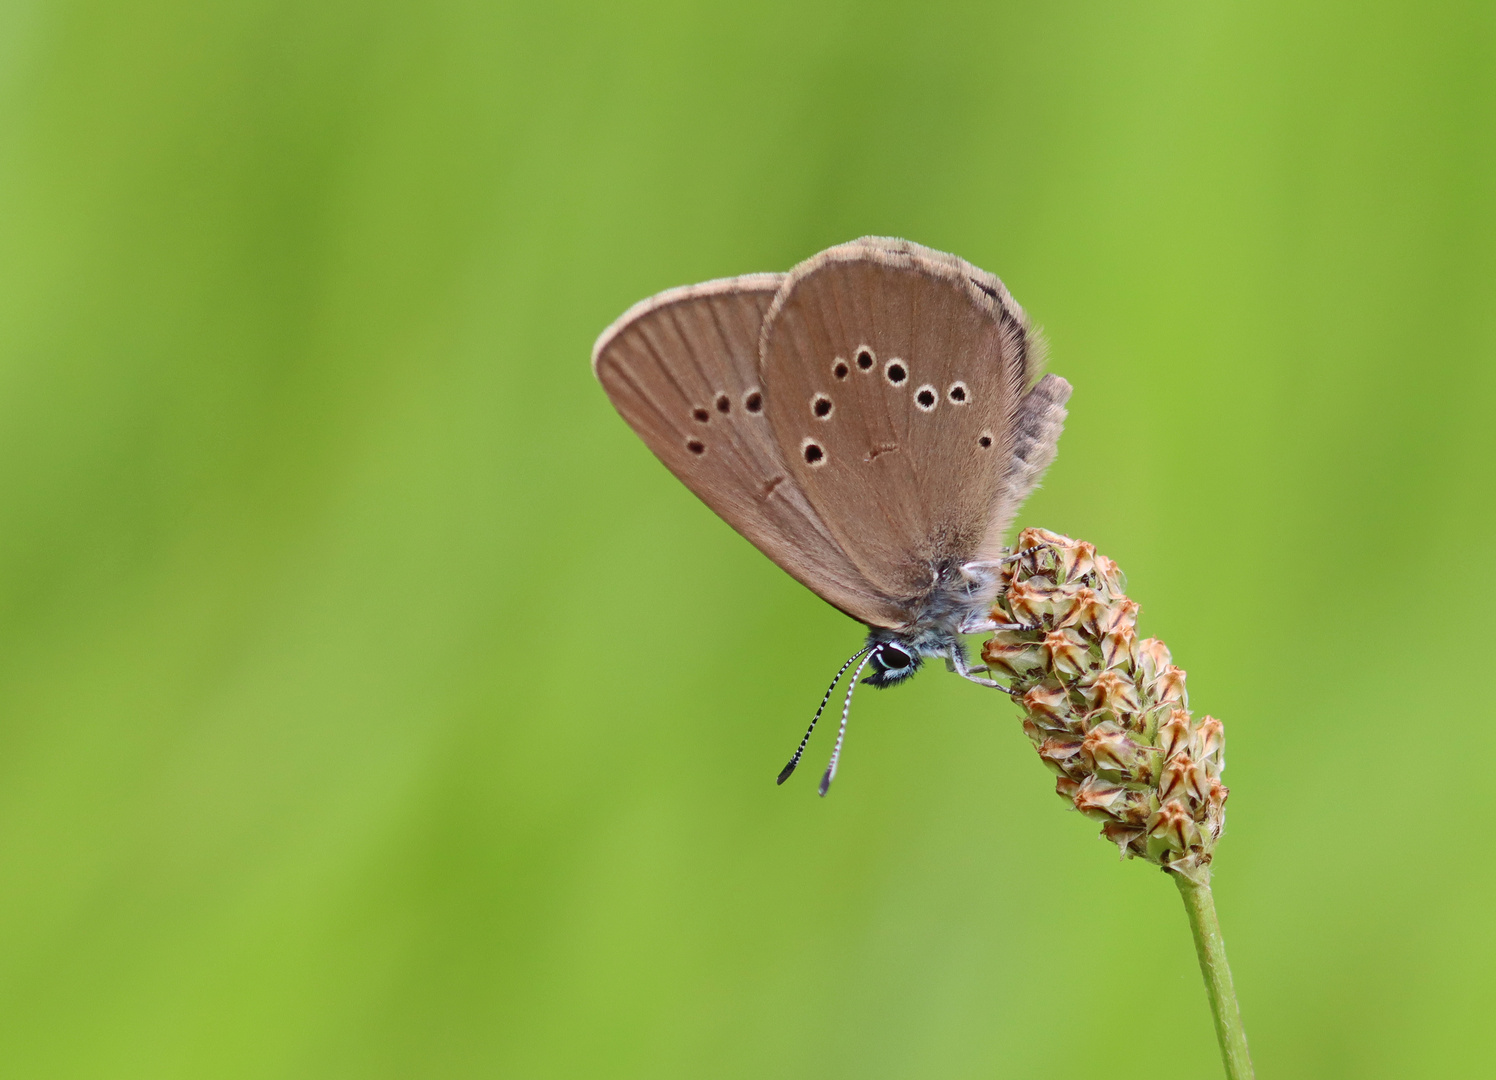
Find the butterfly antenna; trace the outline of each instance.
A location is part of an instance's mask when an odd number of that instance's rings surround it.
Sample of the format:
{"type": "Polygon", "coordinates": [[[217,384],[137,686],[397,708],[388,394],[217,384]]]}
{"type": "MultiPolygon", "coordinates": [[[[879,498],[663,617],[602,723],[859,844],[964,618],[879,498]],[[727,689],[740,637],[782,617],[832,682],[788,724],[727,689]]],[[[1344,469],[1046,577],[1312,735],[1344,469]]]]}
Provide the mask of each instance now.
{"type": "Polygon", "coordinates": [[[863,655],[870,652],[873,646],[869,645],[859,650],[842,665],[827,690],[805,734],[790,760],[778,776],[776,783],[781,785],[788,779],[798,765],[817,723],[838,683],[847,669],[863,655]]]}
{"type": "Polygon", "coordinates": [[[837,736],[828,766],[819,786],[819,794],[823,797],[827,794],[836,772],[845,736],[853,693],[863,669],[871,659],[871,652],[857,668],[849,684],[845,700],[837,736]]]}

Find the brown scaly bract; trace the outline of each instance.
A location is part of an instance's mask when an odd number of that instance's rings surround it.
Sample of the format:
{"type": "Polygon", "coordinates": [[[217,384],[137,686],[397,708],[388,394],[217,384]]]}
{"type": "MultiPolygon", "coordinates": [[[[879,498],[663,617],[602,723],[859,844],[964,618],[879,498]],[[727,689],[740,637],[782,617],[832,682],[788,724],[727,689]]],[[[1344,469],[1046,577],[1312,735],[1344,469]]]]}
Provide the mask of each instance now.
{"type": "Polygon", "coordinates": [[[1056,792],[1082,814],[1102,822],[1101,834],[1127,856],[1143,858],[1204,885],[1215,845],[1223,830],[1227,789],[1219,777],[1224,765],[1224,725],[1208,715],[1196,721],[1189,713],[1184,671],[1172,665],[1170,653],[1160,640],[1136,638],[1137,604],[1124,595],[1125,580],[1113,560],[1096,554],[1093,545],[1039,529],[1026,529],[1018,536],[1014,558],[1004,566],[1003,589],[992,611],[995,622],[1021,628],[998,631],[983,644],[982,656],[992,670],[1011,679],[1011,694],[1025,713],[1024,729],[1044,762],[1057,774],[1056,792]]]}

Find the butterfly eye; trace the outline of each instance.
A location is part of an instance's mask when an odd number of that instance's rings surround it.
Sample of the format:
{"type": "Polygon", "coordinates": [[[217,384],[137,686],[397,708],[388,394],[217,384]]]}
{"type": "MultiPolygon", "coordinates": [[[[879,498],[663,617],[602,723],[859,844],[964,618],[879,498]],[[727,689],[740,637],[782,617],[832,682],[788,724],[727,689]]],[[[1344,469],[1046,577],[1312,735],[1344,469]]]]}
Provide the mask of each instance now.
{"type": "Polygon", "coordinates": [[[878,657],[880,665],[889,670],[901,670],[909,666],[912,662],[912,657],[901,648],[887,643],[879,652],[878,657]]]}
{"type": "Polygon", "coordinates": [[[977,440],[979,446],[984,449],[991,447],[993,440],[990,434],[984,433],[977,440]]]}
{"type": "Polygon", "coordinates": [[[898,359],[892,359],[886,364],[885,371],[886,377],[891,384],[898,385],[905,381],[908,377],[907,370],[898,359]]]}
{"type": "Polygon", "coordinates": [[[715,406],[718,412],[722,414],[729,414],[731,406],[729,397],[724,393],[718,395],[715,402],[715,406]]]}
{"type": "Polygon", "coordinates": [[[937,396],[933,387],[927,385],[920,388],[915,395],[915,402],[922,411],[928,412],[933,410],[938,400],[937,396]]]}
{"type": "Polygon", "coordinates": [[[954,404],[965,404],[969,399],[969,393],[966,384],[958,381],[952,384],[948,391],[948,399],[954,404]]]}
{"type": "Polygon", "coordinates": [[[857,351],[856,362],[859,369],[867,371],[873,368],[875,364],[875,356],[868,347],[864,346],[857,351]]]}
{"type": "Polygon", "coordinates": [[[708,422],[709,418],[709,414],[707,410],[703,408],[696,408],[692,414],[694,419],[699,422],[704,423],[708,422]]]}
{"type": "Polygon", "coordinates": [[[823,394],[817,394],[813,400],[812,405],[812,411],[815,416],[820,419],[825,419],[829,418],[833,410],[833,403],[831,399],[823,394]]]}
{"type": "Polygon", "coordinates": [[[745,396],[744,405],[748,412],[757,414],[762,411],[763,405],[763,401],[761,393],[757,391],[751,391],[745,396]]]}
{"type": "Polygon", "coordinates": [[[814,467],[824,464],[825,455],[821,446],[812,440],[806,439],[802,446],[803,457],[806,463],[814,467]]]}
{"type": "Polygon", "coordinates": [[[693,439],[687,442],[687,449],[694,454],[699,455],[704,454],[705,446],[701,441],[693,439]]]}
{"type": "Polygon", "coordinates": [[[850,370],[846,362],[838,357],[832,367],[832,372],[835,378],[840,379],[845,379],[850,370]]]}

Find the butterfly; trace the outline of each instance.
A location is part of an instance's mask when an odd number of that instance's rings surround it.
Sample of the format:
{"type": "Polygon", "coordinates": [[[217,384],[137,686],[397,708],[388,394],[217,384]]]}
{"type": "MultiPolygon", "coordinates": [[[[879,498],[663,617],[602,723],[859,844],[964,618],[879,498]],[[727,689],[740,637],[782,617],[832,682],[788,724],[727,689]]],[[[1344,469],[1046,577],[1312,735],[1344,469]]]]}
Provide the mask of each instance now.
{"type": "Polygon", "coordinates": [[[593,371],[618,412],[670,471],[741,535],[818,596],[870,629],[865,644],[838,671],[779,782],[790,777],[840,679],[854,663],[834,749],[818,790],[825,796],[837,771],[854,689],[869,665],[868,685],[888,688],[912,676],[927,658],[942,658],[951,670],[981,685],[1000,686],[971,666],[960,636],[996,628],[988,613],[1001,584],[1005,531],[1055,455],[1071,387],[1055,374],[1039,376],[1042,349],[1026,315],[998,278],[952,255],[896,238],[867,237],[824,250],[785,273],[754,274],[672,289],[635,304],[599,336],[592,354],[593,371]]]}

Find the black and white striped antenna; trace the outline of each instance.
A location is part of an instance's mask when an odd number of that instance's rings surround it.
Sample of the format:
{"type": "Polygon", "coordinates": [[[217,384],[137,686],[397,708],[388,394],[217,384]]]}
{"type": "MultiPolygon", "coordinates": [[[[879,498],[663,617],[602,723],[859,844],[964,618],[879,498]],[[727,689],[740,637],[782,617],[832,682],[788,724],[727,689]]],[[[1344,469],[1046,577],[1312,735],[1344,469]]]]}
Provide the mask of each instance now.
{"type": "Polygon", "coordinates": [[[859,665],[850,680],[845,699],[838,732],[831,757],[818,789],[819,795],[823,797],[827,794],[836,772],[845,737],[852,697],[863,669],[872,659],[873,653],[869,652],[859,665]]]}
{"type": "MultiPolygon", "coordinates": [[[[843,675],[851,665],[874,649],[875,645],[869,644],[860,649],[842,665],[834,677],[813,717],[807,730],[792,757],[779,775],[776,782],[781,785],[787,780],[797,767],[819,719],[843,675]]],[[[846,720],[845,708],[841,727],[844,732],[846,720]]],[[[822,795],[826,785],[829,781],[823,782],[822,795]]],[[[837,745],[839,750],[841,740],[839,736],[837,745]]],[[[862,670],[859,666],[858,673],[862,670]]]]}

